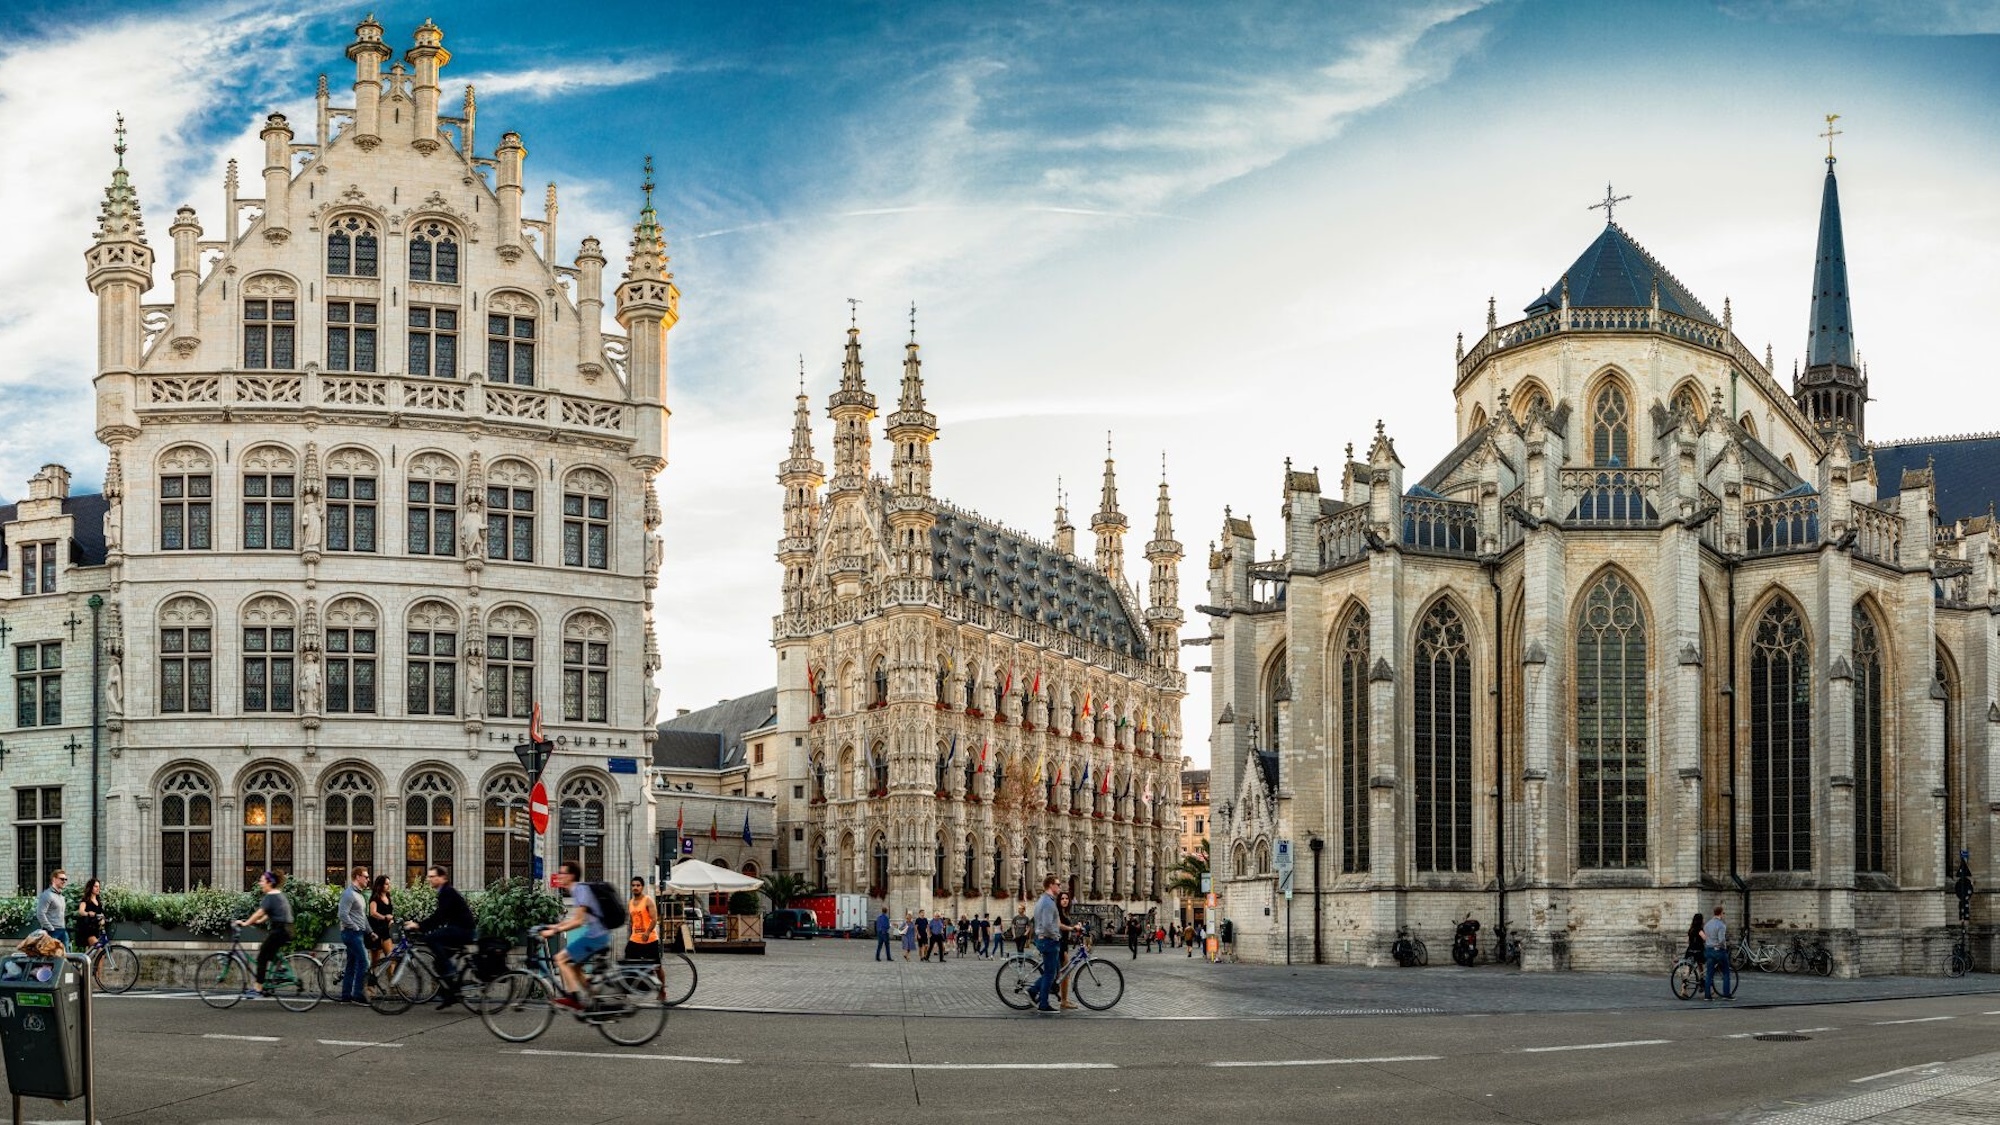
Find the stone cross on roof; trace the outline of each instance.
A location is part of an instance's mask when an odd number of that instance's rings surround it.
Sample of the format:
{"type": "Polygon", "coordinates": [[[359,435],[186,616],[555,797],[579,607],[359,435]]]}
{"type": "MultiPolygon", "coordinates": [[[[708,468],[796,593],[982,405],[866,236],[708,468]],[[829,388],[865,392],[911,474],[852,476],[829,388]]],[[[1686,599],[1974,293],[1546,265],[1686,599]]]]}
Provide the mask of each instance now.
{"type": "Polygon", "coordinates": [[[1604,201],[1587,206],[1589,210],[1605,209],[1608,224],[1614,221],[1614,209],[1616,204],[1630,199],[1631,195],[1618,196],[1614,194],[1611,185],[1608,181],[1604,201]]]}

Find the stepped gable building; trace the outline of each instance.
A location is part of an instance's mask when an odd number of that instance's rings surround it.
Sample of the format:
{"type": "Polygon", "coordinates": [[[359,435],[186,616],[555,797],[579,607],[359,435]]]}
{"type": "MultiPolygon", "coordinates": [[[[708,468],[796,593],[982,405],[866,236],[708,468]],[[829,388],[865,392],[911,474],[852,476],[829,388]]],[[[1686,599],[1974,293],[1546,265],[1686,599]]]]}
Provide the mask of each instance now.
{"type": "Polygon", "coordinates": [[[1155,532],[1143,550],[1149,567],[1145,607],[1124,572],[1126,518],[1119,509],[1114,464],[1107,449],[1093,559],[1077,555],[1074,530],[1059,503],[1053,542],[1040,541],[937,498],[931,488],[931,447],[940,430],[928,408],[915,333],[906,349],[899,401],[885,422],[891,453],[887,477],[871,474],[871,428],[877,401],[864,385],[860,330],[850,326],[839,387],[828,401],[835,439],[832,474],[815,458],[807,397],[797,397],[790,456],[781,463],[783,610],[776,618],[779,865],[832,892],[870,894],[898,916],[906,910],[1003,911],[1055,872],[1096,912],[1149,911],[1162,903],[1166,871],[1179,855],[1180,705],[1178,563],[1166,483],[1159,486],[1155,532]]]}
{"type": "MultiPolygon", "coordinates": [[[[1717,316],[1614,222],[1510,325],[1488,312],[1484,336],[1459,352],[1453,389],[1458,445],[1414,481],[1381,423],[1363,457],[1345,456],[1329,479],[1285,465],[1279,540],[1260,557],[1251,521],[1229,515],[1212,553],[1214,868],[1244,957],[1284,960],[1287,913],[1273,857],[1278,840],[1293,841],[1299,899],[1290,903],[1291,958],[1381,962],[1401,925],[1441,941],[1467,913],[1521,934],[1529,968],[1631,968],[1679,948],[1689,917],[1720,903],[1767,938],[1795,931],[1827,939],[1842,973],[1929,973],[1943,965],[1957,916],[1948,888],[1961,848],[1982,885],[2000,868],[1996,780],[1996,560],[1994,438],[1870,444],[1864,425],[1870,378],[1855,347],[1833,158],[1828,156],[1805,362],[1787,390],[1733,332],[1729,301],[1717,316]]],[[[1972,935],[1981,965],[1995,960],[1993,898],[1979,894],[1972,935]]]]}
{"type": "Polygon", "coordinates": [[[636,869],[650,857],[651,805],[645,770],[655,733],[657,646],[649,609],[661,553],[654,477],[664,465],[666,342],[678,305],[649,184],[612,302],[623,336],[603,331],[605,255],[594,237],[560,265],[555,187],[540,219],[523,216],[525,144],[506,131],[490,156],[477,155],[473,90],[456,117],[440,110],[443,32],[426,21],[400,58],[371,16],[346,51],[354,76],[339,105],[322,77],[313,121],[298,130],[280,113],[266,118],[262,198],[245,198],[232,162],[212,236],[185,205],[169,225],[171,301],[145,304],[156,261],[121,154],[85,257],[87,282],[98,300],[97,434],[109,453],[102,501],[56,508],[61,482],[38,487],[8,531],[58,550],[53,595],[35,578],[36,600],[102,588],[103,644],[93,665],[86,631],[58,632],[38,602],[33,626],[16,616],[8,646],[59,640],[61,710],[36,714],[35,754],[9,762],[8,786],[48,788],[68,819],[59,858],[84,873],[88,795],[101,791],[102,877],[137,888],[247,887],[265,867],[332,882],[360,863],[408,883],[439,862],[468,887],[530,871],[527,829],[511,830],[529,786],[513,754],[538,703],[556,753],[544,776],[558,813],[539,854],[581,860],[592,878],[636,869]],[[102,717],[100,776],[79,777],[39,734],[50,716],[72,733],[95,704],[102,717]]]}

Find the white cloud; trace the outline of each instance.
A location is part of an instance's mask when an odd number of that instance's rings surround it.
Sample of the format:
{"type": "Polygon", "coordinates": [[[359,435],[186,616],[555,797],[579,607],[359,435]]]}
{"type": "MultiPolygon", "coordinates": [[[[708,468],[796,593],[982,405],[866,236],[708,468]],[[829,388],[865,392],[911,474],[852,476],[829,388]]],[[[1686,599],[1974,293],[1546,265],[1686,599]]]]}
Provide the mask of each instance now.
{"type": "Polygon", "coordinates": [[[644,83],[676,71],[671,62],[656,60],[576,60],[559,67],[536,68],[455,76],[454,81],[473,85],[479,95],[520,93],[534,99],[546,99],[561,95],[644,83]]]}

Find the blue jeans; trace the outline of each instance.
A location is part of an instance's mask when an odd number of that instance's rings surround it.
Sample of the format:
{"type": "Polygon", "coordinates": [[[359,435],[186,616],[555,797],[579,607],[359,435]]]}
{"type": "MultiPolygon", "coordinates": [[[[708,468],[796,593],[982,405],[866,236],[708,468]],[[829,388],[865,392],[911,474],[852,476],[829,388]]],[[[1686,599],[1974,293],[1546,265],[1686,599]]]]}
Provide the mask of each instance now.
{"type": "Polygon", "coordinates": [[[342,930],[341,939],[346,955],[345,969],[341,983],[341,1000],[365,1001],[365,980],[369,962],[365,931],[342,930]]]}
{"type": "Polygon", "coordinates": [[[69,943],[69,936],[67,928],[58,927],[49,929],[45,932],[52,938],[63,944],[67,951],[69,943]]]}
{"type": "Polygon", "coordinates": [[[1036,938],[1035,945],[1041,960],[1041,975],[1031,992],[1038,1006],[1043,1009],[1049,1009],[1057,972],[1061,964],[1061,946],[1059,940],[1036,938]]]}
{"type": "Polygon", "coordinates": [[[877,934],[874,960],[894,960],[890,948],[890,938],[885,934],[877,934]]]}
{"type": "Polygon", "coordinates": [[[1729,965],[1727,950],[1711,948],[1704,951],[1705,965],[1705,998],[1712,999],[1716,996],[1715,986],[1718,976],[1722,977],[1727,992],[1733,994],[1733,981],[1730,976],[1733,971],[1729,965]]]}

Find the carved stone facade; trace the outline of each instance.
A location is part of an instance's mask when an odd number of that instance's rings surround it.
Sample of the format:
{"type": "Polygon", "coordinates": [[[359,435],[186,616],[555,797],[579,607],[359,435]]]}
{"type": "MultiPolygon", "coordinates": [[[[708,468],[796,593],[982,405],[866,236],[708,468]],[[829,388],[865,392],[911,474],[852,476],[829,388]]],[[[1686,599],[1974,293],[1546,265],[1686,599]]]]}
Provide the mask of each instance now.
{"type": "MultiPolygon", "coordinates": [[[[1292,959],[1383,963],[1399,927],[1413,925],[1440,950],[1466,912],[1519,933],[1529,968],[1655,969],[1680,947],[1692,915],[1725,902],[1732,927],[1783,940],[1793,930],[1828,939],[1841,973],[1935,972],[1957,932],[1950,887],[1962,848],[1981,883],[2000,867],[1994,763],[1997,572],[1989,495],[1947,511],[1948,482],[1925,468],[1883,476],[1860,423],[1868,384],[1853,353],[1832,161],[1828,161],[1809,361],[1788,392],[1733,333],[1728,302],[1717,319],[1615,224],[1513,325],[1488,312],[1485,335],[1456,364],[1457,447],[1413,488],[1382,425],[1363,459],[1348,453],[1326,493],[1319,474],[1285,468],[1281,542],[1261,560],[1251,522],[1229,515],[1212,554],[1214,869],[1245,958],[1284,960],[1289,906],[1292,959]],[[1284,839],[1296,847],[1293,900],[1281,896],[1272,851],[1284,839]]],[[[1991,895],[1979,894],[1971,934],[1980,965],[1995,953],[1991,895]]]]}

